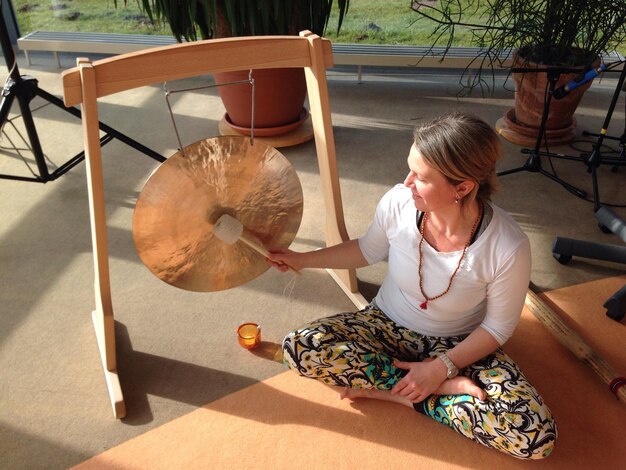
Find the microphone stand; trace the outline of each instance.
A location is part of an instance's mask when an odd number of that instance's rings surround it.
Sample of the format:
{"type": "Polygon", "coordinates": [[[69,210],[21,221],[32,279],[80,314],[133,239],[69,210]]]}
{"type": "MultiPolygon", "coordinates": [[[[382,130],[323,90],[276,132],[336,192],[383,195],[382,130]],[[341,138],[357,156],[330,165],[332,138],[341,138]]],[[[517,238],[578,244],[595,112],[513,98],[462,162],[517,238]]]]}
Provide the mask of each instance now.
{"type": "MultiPolygon", "coordinates": [[[[503,176],[523,171],[536,172],[541,174],[556,182],[578,197],[583,198],[587,196],[586,192],[572,185],[561,179],[554,174],[545,170],[542,165],[541,156],[552,156],[558,158],[582,161],[581,157],[576,157],[564,155],[558,155],[540,151],[542,141],[546,132],[546,126],[554,91],[559,78],[563,70],[556,68],[545,69],[549,84],[549,89],[544,104],[541,121],[534,148],[532,149],[522,149],[522,153],[529,153],[530,155],[523,166],[516,168],[499,172],[496,175],[503,176]]],[[[531,68],[529,69],[512,69],[513,72],[541,72],[542,70],[531,68]]]]}
{"type": "MultiPolygon", "coordinates": [[[[617,171],[617,166],[626,166],[626,160],[624,160],[626,140],[626,122],[623,134],[618,138],[606,134],[608,128],[621,91],[625,91],[626,77],[626,65],[623,64],[616,88],[611,101],[600,133],[596,134],[585,132],[582,134],[596,136],[596,141],[591,152],[586,159],[588,170],[592,177],[592,183],[594,202],[594,212],[598,212],[602,207],[599,194],[599,187],[597,175],[597,169],[601,163],[611,163],[613,166],[613,171],[617,171]],[[619,141],[620,152],[617,158],[607,158],[602,155],[602,147],[604,139],[610,139],[619,141]]],[[[601,230],[606,233],[611,233],[609,226],[600,225],[601,230]]]]}
{"type": "MultiPolygon", "coordinates": [[[[0,174],[0,178],[6,179],[44,183],[58,178],[75,166],[85,158],[84,150],[50,173],[48,168],[29,105],[30,101],[38,96],[65,111],[81,119],[81,111],[74,107],[66,107],[62,100],[40,88],[36,79],[32,77],[20,75],[13,47],[7,29],[3,11],[0,7],[0,43],[7,67],[10,75],[1,93],[2,99],[0,103],[0,130],[3,129],[14,101],[18,102],[32,153],[36,161],[38,173],[33,172],[34,177],[0,174]]],[[[105,134],[101,139],[101,146],[116,138],[139,151],[160,162],[166,161],[165,157],[105,124],[100,123],[100,128],[105,134]]]]}

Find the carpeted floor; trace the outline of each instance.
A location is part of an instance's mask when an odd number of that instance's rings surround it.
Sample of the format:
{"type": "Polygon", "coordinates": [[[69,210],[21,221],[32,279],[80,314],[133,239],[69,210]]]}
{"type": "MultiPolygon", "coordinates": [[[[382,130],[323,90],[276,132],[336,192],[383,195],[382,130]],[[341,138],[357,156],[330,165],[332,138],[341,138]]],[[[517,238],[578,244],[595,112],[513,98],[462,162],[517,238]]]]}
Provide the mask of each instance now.
{"type": "MultiPolygon", "coordinates": [[[[292,372],[286,372],[227,396],[99,455],[75,467],[80,470],[93,469],[250,468],[275,469],[300,467],[316,469],[447,468],[527,468],[530,464],[509,457],[466,440],[451,430],[400,405],[363,399],[352,402],[339,399],[336,391],[315,381],[302,378],[292,372]]],[[[555,415],[560,434],[555,451],[547,460],[531,463],[538,468],[561,469],[596,469],[615,468],[626,453],[626,443],[621,432],[626,418],[626,403],[618,401],[605,384],[583,363],[557,342],[529,310],[525,308],[520,326],[505,348],[520,364],[525,373],[539,390],[555,415]]],[[[623,341],[626,325],[616,323],[604,315],[598,303],[626,283],[626,275],[551,291],[543,296],[559,313],[567,312],[567,317],[595,351],[611,364],[626,364],[626,352],[623,341]]],[[[249,361],[262,360],[251,355],[249,361]]]]}

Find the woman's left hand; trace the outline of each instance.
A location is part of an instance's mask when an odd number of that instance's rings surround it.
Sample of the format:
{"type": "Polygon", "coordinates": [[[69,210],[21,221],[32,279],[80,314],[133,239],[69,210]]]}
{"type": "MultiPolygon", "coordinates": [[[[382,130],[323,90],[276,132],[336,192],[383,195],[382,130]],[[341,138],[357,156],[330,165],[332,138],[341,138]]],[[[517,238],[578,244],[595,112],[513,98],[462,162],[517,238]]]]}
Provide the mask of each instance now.
{"type": "Polygon", "coordinates": [[[428,358],[421,362],[406,362],[394,360],[394,365],[409,372],[392,388],[391,393],[399,395],[404,397],[415,403],[421,402],[438,389],[442,382],[446,380],[446,369],[444,364],[440,361],[435,361],[434,358],[428,358]]]}

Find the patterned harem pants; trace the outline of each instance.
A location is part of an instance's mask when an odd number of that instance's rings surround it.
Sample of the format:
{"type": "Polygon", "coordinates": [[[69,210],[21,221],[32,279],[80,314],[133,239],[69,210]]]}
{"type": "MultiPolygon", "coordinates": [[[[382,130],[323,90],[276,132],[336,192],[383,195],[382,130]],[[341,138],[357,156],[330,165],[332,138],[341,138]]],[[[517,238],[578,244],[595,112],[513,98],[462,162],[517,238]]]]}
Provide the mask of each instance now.
{"type": "MultiPolygon", "coordinates": [[[[304,376],[317,379],[329,384],[344,387],[390,390],[407,372],[392,365],[394,358],[403,361],[421,361],[453,347],[466,337],[427,337],[398,325],[373,305],[358,312],[342,313],[318,320],[289,334],[283,342],[284,360],[288,366],[304,376]]],[[[483,401],[468,395],[432,395],[422,402],[413,405],[416,410],[452,428],[469,439],[521,459],[540,459],[548,456],[552,451],[557,434],[556,426],[550,411],[538,393],[508,355],[499,348],[495,353],[463,369],[461,373],[472,380],[487,392],[488,398],[483,401]]]]}

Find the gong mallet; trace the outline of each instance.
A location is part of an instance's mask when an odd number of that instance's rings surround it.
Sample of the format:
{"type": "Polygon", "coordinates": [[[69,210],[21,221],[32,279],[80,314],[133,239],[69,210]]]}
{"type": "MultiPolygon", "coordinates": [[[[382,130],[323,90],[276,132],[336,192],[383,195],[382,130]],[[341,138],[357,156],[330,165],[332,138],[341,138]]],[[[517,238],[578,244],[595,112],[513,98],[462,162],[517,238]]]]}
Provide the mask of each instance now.
{"type": "MultiPolygon", "coordinates": [[[[242,242],[263,256],[273,261],[272,254],[255,238],[245,233],[243,224],[233,217],[227,214],[222,214],[215,223],[213,228],[213,232],[215,236],[227,244],[232,245],[238,241],[242,242]]],[[[295,275],[299,275],[300,273],[292,267],[287,265],[288,269],[295,275]]]]}
{"type": "Polygon", "coordinates": [[[527,291],[526,300],[526,305],[537,319],[541,322],[558,341],[572,352],[576,357],[590,366],[609,387],[610,391],[626,405],[626,378],[619,376],[615,370],[601,357],[587,345],[581,337],[564,323],[556,312],[555,312],[535,293],[536,287],[531,283],[530,289],[527,291]]]}

